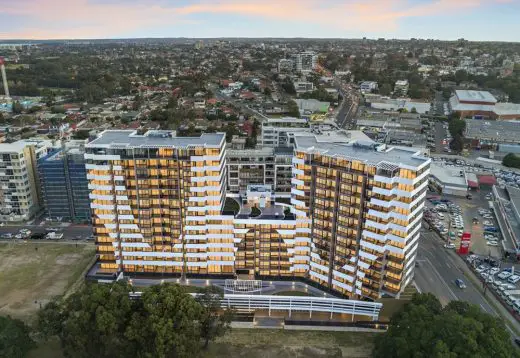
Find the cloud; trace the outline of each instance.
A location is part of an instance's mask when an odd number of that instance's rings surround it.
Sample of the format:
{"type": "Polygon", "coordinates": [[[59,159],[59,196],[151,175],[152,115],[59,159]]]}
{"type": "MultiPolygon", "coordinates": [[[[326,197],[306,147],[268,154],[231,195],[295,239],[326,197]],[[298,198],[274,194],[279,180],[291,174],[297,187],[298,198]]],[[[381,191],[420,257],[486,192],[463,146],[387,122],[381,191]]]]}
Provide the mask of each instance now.
{"type": "Polygon", "coordinates": [[[219,24],[219,17],[225,15],[246,16],[254,19],[287,22],[289,27],[293,23],[301,23],[333,29],[341,38],[353,30],[371,33],[384,31],[391,32],[398,29],[400,21],[404,18],[441,15],[504,3],[516,2],[519,0],[427,0],[419,3],[406,0],[232,0],[165,1],[158,1],[130,0],[124,1],[118,0],[94,2],[87,0],[17,0],[1,5],[0,16],[16,16],[23,20],[21,25],[28,24],[22,29],[6,30],[0,25],[0,38],[23,38],[32,39],[55,38],[104,38],[128,36],[152,28],[158,28],[174,30],[176,26],[193,24],[210,27],[219,24]]]}

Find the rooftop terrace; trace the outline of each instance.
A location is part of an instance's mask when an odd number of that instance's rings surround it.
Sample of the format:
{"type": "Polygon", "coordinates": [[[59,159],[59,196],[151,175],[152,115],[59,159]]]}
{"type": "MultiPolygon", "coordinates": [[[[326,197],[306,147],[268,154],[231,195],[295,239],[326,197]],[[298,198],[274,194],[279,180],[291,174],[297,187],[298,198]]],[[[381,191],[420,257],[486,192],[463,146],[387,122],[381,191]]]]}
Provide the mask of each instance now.
{"type": "Polygon", "coordinates": [[[225,133],[219,133],[203,134],[199,137],[176,137],[174,131],[165,131],[151,130],[142,135],[138,134],[137,131],[129,130],[106,130],[98,135],[98,138],[87,144],[86,147],[93,148],[99,147],[104,148],[125,148],[136,147],[140,148],[161,147],[188,147],[193,146],[220,147],[225,139],[225,133]]]}

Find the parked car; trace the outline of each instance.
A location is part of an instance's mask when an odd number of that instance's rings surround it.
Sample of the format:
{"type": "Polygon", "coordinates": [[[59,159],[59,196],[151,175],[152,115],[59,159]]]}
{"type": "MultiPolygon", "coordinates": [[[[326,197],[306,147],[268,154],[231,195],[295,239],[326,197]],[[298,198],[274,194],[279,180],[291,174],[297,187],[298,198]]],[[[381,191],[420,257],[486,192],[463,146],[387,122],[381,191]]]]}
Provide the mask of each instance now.
{"type": "Polygon", "coordinates": [[[32,233],[29,237],[29,239],[34,240],[40,240],[45,239],[46,234],[44,233],[32,233]]]}
{"type": "Polygon", "coordinates": [[[11,233],[5,233],[1,235],[1,238],[4,239],[11,239],[13,238],[13,234],[11,233]]]}
{"type": "Polygon", "coordinates": [[[455,247],[456,246],[452,243],[447,243],[449,244],[444,244],[444,248],[450,249],[454,249],[455,247]]]}
{"type": "Polygon", "coordinates": [[[518,275],[513,275],[508,278],[508,282],[513,283],[511,284],[516,284],[519,280],[520,282],[520,276],[518,275]]]}
{"type": "Polygon", "coordinates": [[[488,241],[487,244],[488,246],[492,246],[494,247],[498,246],[498,242],[496,241],[488,241]]]}

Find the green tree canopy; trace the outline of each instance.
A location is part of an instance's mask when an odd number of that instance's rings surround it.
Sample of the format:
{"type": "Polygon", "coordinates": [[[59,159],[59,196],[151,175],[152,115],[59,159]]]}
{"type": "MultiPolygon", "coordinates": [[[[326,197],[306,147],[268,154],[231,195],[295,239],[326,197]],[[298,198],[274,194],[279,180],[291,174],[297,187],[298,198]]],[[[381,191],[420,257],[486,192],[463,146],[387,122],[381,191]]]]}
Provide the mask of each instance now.
{"type": "Polygon", "coordinates": [[[182,286],[171,284],[158,285],[143,289],[141,299],[130,299],[131,287],[123,281],[111,285],[87,284],[85,288],[62,301],[54,300],[47,304],[38,314],[38,331],[43,338],[59,336],[66,357],[89,358],[94,357],[105,358],[122,358],[131,357],[144,358],[195,357],[201,347],[201,339],[206,344],[216,337],[225,333],[229,326],[226,314],[221,319],[218,315],[216,298],[204,296],[198,301],[188,294],[182,286]]]}
{"type": "Polygon", "coordinates": [[[429,294],[415,294],[411,302],[405,306],[403,310],[392,317],[388,331],[377,340],[373,354],[374,358],[441,357],[504,357],[520,357],[518,352],[511,343],[509,334],[504,325],[500,320],[486,313],[482,312],[480,308],[467,302],[453,301],[443,308],[436,297],[429,294]]]}
{"type": "Polygon", "coordinates": [[[8,316],[0,316],[0,357],[17,358],[24,358],[31,349],[35,347],[35,343],[30,336],[30,329],[25,323],[17,319],[14,319],[8,316]]]}
{"type": "Polygon", "coordinates": [[[520,157],[516,155],[513,153],[508,153],[503,159],[502,164],[507,167],[520,168],[520,157]]]}
{"type": "Polygon", "coordinates": [[[232,313],[230,310],[226,310],[224,314],[220,314],[221,308],[220,300],[224,297],[223,292],[220,288],[213,286],[205,288],[197,298],[197,302],[202,306],[202,316],[200,320],[200,327],[201,337],[204,341],[204,347],[207,348],[209,342],[217,337],[224,335],[230,328],[232,313]]]}
{"type": "Polygon", "coordinates": [[[292,117],[299,118],[300,118],[300,113],[299,108],[296,102],[292,100],[291,99],[288,103],[288,109],[287,114],[292,117]]]}

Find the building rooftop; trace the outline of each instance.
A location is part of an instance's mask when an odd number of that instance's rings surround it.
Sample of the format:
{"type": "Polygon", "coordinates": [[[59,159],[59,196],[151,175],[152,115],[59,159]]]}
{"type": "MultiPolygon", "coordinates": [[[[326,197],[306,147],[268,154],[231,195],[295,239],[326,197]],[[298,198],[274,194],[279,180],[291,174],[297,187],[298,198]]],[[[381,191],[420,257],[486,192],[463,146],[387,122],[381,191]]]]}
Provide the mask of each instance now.
{"type": "Polygon", "coordinates": [[[455,170],[434,164],[430,165],[430,174],[434,177],[440,182],[445,185],[454,186],[463,188],[467,188],[468,184],[465,176],[460,176],[460,170],[455,170]]]}
{"type": "Polygon", "coordinates": [[[137,147],[141,148],[154,147],[188,147],[193,146],[220,147],[225,139],[225,133],[219,133],[203,134],[199,137],[176,137],[174,132],[170,131],[150,130],[141,136],[138,132],[133,130],[106,130],[99,134],[97,138],[85,146],[88,148],[94,148],[99,147],[108,148],[112,147],[123,148],[128,148],[137,147]]]}
{"type": "Polygon", "coordinates": [[[507,142],[514,143],[518,143],[520,135],[520,122],[506,121],[489,121],[466,119],[466,132],[465,137],[474,139],[478,139],[484,142],[489,141],[507,143],[507,142]]]}
{"type": "Polygon", "coordinates": [[[295,134],[295,145],[298,150],[309,152],[317,152],[331,156],[344,157],[351,160],[357,160],[374,165],[384,165],[389,163],[399,165],[404,165],[414,167],[418,167],[426,163],[430,162],[430,158],[422,156],[420,150],[412,148],[390,147],[375,143],[360,131],[353,131],[347,133],[331,135],[295,134]]]}
{"type": "Polygon", "coordinates": [[[38,148],[43,147],[49,147],[52,145],[52,141],[48,140],[33,138],[35,139],[31,139],[21,140],[11,143],[0,143],[0,153],[18,153],[22,151],[26,146],[33,145],[38,148]]]}
{"type": "Polygon", "coordinates": [[[489,92],[485,91],[463,90],[457,90],[455,91],[457,98],[458,96],[459,101],[476,102],[487,102],[496,103],[497,101],[495,97],[489,92]]]}

